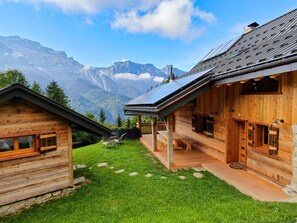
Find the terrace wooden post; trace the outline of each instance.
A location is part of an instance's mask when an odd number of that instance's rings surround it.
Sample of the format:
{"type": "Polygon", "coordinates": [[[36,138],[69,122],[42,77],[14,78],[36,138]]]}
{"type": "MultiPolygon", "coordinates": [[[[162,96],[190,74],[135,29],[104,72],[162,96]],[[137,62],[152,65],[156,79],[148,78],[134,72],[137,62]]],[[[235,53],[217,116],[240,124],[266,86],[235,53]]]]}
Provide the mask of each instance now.
{"type": "Polygon", "coordinates": [[[173,118],[172,114],[171,114],[167,116],[166,124],[166,128],[168,133],[167,144],[167,158],[169,165],[169,169],[170,167],[170,165],[173,164],[173,118]]]}
{"type": "Polygon", "coordinates": [[[141,129],[142,125],[141,120],[141,115],[138,115],[138,118],[137,127],[140,131],[140,135],[142,135],[141,129]]]}
{"type": "Polygon", "coordinates": [[[152,146],[154,151],[158,151],[157,144],[157,121],[156,117],[152,117],[151,121],[152,131],[152,146]]]}

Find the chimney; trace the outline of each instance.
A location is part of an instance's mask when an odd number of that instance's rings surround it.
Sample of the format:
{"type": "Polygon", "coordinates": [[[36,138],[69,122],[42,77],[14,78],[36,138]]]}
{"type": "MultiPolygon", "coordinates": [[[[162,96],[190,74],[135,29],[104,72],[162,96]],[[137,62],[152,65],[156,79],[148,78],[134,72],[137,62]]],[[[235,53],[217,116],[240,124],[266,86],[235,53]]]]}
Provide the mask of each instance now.
{"type": "Polygon", "coordinates": [[[253,30],[259,26],[260,25],[256,22],[254,22],[248,25],[248,26],[244,28],[244,33],[247,33],[253,30]]]}
{"type": "Polygon", "coordinates": [[[168,69],[169,77],[169,81],[173,81],[174,79],[173,69],[173,65],[170,65],[168,66],[169,70],[168,69]]]}

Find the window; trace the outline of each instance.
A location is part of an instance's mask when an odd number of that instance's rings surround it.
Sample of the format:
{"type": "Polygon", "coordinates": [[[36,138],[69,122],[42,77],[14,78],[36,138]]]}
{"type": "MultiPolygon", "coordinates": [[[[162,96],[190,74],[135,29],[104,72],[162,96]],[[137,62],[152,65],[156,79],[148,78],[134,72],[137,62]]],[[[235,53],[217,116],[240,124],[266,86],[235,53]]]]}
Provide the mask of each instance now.
{"type": "Polygon", "coordinates": [[[274,154],[278,155],[279,141],[279,129],[275,127],[264,125],[249,123],[248,128],[248,145],[252,147],[256,147],[258,149],[265,149],[262,151],[268,151],[270,155],[274,154]]]}
{"type": "Polygon", "coordinates": [[[214,135],[214,118],[207,115],[200,114],[196,114],[192,116],[192,131],[200,133],[204,133],[207,137],[213,137],[214,135]]]}
{"type": "Polygon", "coordinates": [[[257,147],[261,147],[266,146],[267,148],[268,144],[268,126],[260,125],[256,125],[256,129],[255,146],[257,147]]]}
{"type": "Polygon", "coordinates": [[[275,78],[265,77],[257,81],[253,79],[243,84],[242,85],[242,93],[246,94],[253,93],[280,93],[280,82],[278,78],[275,78]]]}
{"type": "Polygon", "coordinates": [[[36,135],[23,135],[23,136],[3,137],[0,138],[0,160],[2,160],[6,157],[18,157],[24,154],[35,152],[36,152],[36,144],[37,146],[36,139],[36,135]]]}
{"type": "Polygon", "coordinates": [[[57,144],[56,133],[52,133],[42,134],[34,133],[36,134],[20,135],[16,135],[1,137],[0,135],[0,161],[13,159],[31,156],[40,154],[40,152],[45,152],[53,150],[57,148],[57,144]]]}

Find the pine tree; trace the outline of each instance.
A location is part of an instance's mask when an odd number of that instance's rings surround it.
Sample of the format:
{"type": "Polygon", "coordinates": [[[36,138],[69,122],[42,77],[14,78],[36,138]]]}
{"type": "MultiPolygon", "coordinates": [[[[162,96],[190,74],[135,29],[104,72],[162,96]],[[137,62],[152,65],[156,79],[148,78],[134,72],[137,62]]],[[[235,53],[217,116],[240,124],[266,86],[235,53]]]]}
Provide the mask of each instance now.
{"type": "Polygon", "coordinates": [[[118,115],[116,121],[118,129],[119,128],[122,126],[122,119],[118,113],[118,115]]]}
{"type": "Polygon", "coordinates": [[[3,88],[11,85],[17,83],[21,84],[27,87],[29,87],[28,81],[27,81],[25,76],[19,71],[15,69],[11,70],[10,69],[4,72],[0,72],[0,88],[3,88]]]}
{"type": "Polygon", "coordinates": [[[99,119],[100,123],[104,124],[105,120],[106,120],[106,116],[104,111],[105,110],[101,109],[99,115],[99,119]]]}
{"type": "Polygon", "coordinates": [[[129,129],[130,129],[131,125],[131,121],[130,118],[127,118],[126,123],[126,128],[129,129]]]}
{"type": "Polygon", "coordinates": [[[40,84],[35,81],[34,81],[32,86],[31,89],[36,92],[40,94],[44,94],[44,92],[41,87],[40,84]]]}
{"type": "Polygon", "coordinates": [[[94,114],[90,112],[89,112],[85,114],[86,117],[94,121],[97,121],[94,114]]]}
{"type": "Polygon", "coordinates": [[[46,96],[54,101],[63,105],[67,107],[71,107],[69,105],[69,101],[68,97],[65,93],[62,88],[61,89],[56,81],[53,81],[49,83],[46,88],[46,96]]]}

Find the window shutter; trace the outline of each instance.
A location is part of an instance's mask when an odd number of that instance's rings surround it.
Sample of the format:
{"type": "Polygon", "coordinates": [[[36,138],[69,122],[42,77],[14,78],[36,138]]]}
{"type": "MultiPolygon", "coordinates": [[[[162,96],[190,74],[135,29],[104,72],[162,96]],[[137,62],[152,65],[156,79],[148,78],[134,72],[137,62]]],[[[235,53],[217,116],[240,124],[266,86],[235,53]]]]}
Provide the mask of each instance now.
{"type": "Polygon", "coordinates": [[[205,133],[207,136],[208,137],[213,137],[214,135],[214,118],[212,117],[206,117],[206,129],[205,133]]]}
{"type": "Polygon", "coordinates": [[[252,147],[254,147],[255,143],[255,138],[254,140],[255,134],[255,127],[253,123],[248,123],[248,145],[252,147]]]}
{"type": "Polygon", "coordinates": [[[41,134],[40,137],[40,148],[39,148],[41,152],[45,152],[51,150],[57,149],[56,137],[56,133],[48,133],[46,134],[41,134]]]}
{"type": "Polygon", "coordinates": [[[272,127],[269,127],[268,137],[269,153],[272,154],[278,154],[279,142],[279,129],[271,126],[272,127]]]}

